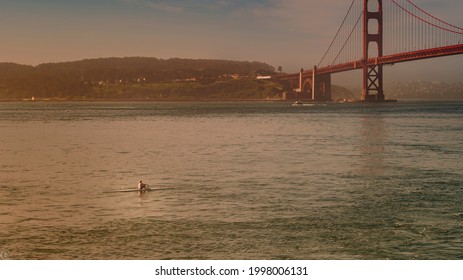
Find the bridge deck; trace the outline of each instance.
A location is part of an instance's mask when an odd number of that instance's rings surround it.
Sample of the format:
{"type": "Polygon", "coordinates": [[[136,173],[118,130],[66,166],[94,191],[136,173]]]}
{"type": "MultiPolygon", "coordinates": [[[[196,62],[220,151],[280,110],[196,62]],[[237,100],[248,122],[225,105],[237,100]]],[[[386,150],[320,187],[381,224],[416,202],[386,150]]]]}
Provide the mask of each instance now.
{"type": "MultiPolygon", "coordinates": [[[[428,49],[385,56],[367,59],[368,66],[379,65],[385,65],[405,62],[439,57],[463,54],[463,44],[458,44],[456,45],[428,49]]],[[[364,60],[359,60],[346,63],[323,67],[317,69],[317,74],[331,74],[364,68],[364,60]]],[[[299,78],[300,73],[275,75],[271,78],[278,80],[293,80],[299,78]]],[[[313,70],[307,70],[303,72],[303,77],[312,76],[313,70]]]]}

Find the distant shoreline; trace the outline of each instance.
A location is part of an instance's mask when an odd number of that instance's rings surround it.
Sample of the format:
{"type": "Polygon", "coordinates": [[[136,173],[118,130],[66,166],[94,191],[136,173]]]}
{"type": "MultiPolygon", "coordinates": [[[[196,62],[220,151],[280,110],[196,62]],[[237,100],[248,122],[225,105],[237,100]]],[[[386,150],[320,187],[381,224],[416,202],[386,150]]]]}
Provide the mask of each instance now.
{"type": "Polygon", "coordinates": [[[290,103],[295,101],[293,100],[289,100],[267,99],[212,99],[190,100],[156,100],[134,99],[86,99],[78,100],[74,99],[66,100],[59,100],[55,99],[51,100],[43,99],[45,100],[30,100],[8,99],[0,99],[0,103],[7,103],[11,102],[24,103],[48,103],[81,102],[126,102],[149,103],[186,103],[199,102],[197,103],[205,102],[203,103],[212,102],[221,102],[225,103],[230,102],[288,102],[290,103]]]}
{"type": "MultiPolygon", "coordinates": [[[[25,103],[23,104],[32,103],[76,103],[80,102],[85,103],[121,103],[125,102],[140,103],[247,103],[245,102],[254,103],[294,103],[295,100],[262,99],[232,99],[226,100],[214,99],[192,100],[152,100],[130,99],[98,99],[76,100],[34,100],[0,99],[0,103],[25,103]]],[[[421,102],[462,102],[463,99],[393,99],[386,102],[369,102],[372,103],[385,103],[408,102],[418,101],[421,102]]],[[[320,102],[309,100],[303,100],[304,103],[365,103],[364,101],[358,100],[346,102],[334,101],[336,100],[330,101],[320,102]]]]}

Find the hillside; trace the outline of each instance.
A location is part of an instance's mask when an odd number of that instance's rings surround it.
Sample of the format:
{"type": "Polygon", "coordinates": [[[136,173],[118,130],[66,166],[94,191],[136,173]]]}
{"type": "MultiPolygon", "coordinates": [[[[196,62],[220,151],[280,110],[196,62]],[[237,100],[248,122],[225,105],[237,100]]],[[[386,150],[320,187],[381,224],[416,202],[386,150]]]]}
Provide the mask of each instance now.
{"type": "Polygon", "coordinates": [[[0,63],[0,99],[42,98],[59,99],[166,99],[172,100],[201,98],[211,95],[225,99],[234,98],[246,98],[266,96],[270,92],[275,92],[276,88],[268,89],[272,86],[265,82],[254,81],[253,77],[258,73],[274,73],[274,68],[268,64],[257,62],[242,62],[226,60],[186,59],[175,58],[166,60],[154,58],[132,57],[128,58],[112,58],[90,59],[72,62],[42,64],[35,67],[10,63],[0,63]]]}

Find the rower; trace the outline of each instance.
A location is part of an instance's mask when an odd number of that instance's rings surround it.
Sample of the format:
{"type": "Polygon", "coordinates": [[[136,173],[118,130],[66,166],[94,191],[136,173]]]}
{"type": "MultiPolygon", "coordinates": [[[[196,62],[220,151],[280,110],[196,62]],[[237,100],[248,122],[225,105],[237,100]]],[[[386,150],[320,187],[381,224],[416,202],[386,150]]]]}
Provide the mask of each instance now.
{"type": "Polygon", "coordinates": [[[140,191],[145,190],[147,189],[147,185],[142,182],[142,180],[140,180],[138,186],[138,188],[140,191]]]}

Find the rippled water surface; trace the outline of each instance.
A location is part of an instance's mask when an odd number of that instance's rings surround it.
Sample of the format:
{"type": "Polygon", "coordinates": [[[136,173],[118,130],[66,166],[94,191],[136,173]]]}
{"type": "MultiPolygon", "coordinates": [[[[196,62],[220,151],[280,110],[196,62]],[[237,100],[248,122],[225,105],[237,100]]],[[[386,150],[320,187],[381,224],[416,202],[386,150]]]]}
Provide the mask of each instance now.
{"type": "Polygon", "coordinates": [[[313,104],[299,107],[286,103],[25,103],[0,103],[0,253],[8,252],[8,258],[16,259],[463,259],[463,102],[402,102],[390,104],[313,104]],[[143,194],[110,192],[118,189],[135,187],[140,178],[153,187],[166,189],[143,194]]]}

